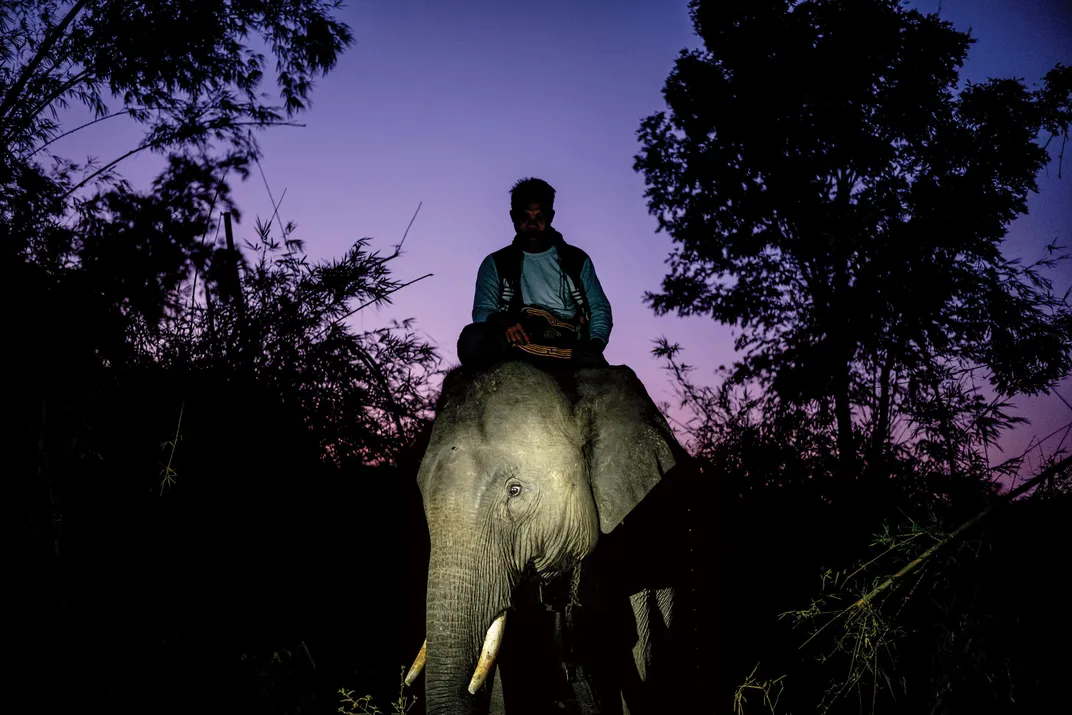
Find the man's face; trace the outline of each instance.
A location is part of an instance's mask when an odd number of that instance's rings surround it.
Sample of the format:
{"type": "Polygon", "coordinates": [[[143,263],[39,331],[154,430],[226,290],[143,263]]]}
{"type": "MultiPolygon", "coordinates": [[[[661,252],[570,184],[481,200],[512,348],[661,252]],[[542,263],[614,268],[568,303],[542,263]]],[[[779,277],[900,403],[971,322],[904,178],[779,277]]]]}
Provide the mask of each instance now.
{"type": "Polygon", "coordinates": [[[553,209],[544,210],[539,202],[533,201],[523,204],[522,208],[512,209],[511,216],[516,230],[519,235],[532,238],[540,237],[544,233],[554,217],[553,209]]]}

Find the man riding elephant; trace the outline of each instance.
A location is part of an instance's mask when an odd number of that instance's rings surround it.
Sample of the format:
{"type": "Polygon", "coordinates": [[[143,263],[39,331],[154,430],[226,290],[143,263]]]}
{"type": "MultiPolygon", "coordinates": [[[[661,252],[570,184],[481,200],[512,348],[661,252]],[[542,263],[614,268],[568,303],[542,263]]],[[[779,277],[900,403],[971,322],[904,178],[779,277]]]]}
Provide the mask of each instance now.
{"type": "Polygon", "coordinates": [[[405,681],[410,685],[428,664],[425,691],[428,713],[518,712],[641,713],[670,711],[683,692],[677,680],[693,650],[679,634],[692,631],[674,618],[678,587],[692,568],[686,493],[695,496],[681,479],[663,480],[687,461],[670,428],[635,373],[626,366],[610,366],[603,355],[612,327],[611,309],[589,257],[552,229],[555,190],[541,179],[528,178],[512,187],[510,216],[517,234],[510,245],[487,256],[478,271],[472,318],[457,341],[461,366],[447,375],[418,477],[431,543],[426,614],[427,640],[405,681]],[[486,687],[505,632],[509,632],[503,652],[503,677],[486,687]]]}
{"type": "Polygon", "coordinates": [[[478,270],[472,314],[473,323],[464,328],[458,342],[458,356],[463,365],[489,364],[510,355],[536,359],[545,363],[587,367],[606,366],[602,353],[608,343],[612,327],[612,313],[589,256],[582,250],[565,242],[561,234],[553,228],[555,190],[545,181],[535,178],[519,180],[512,188],[510,217],[516,233],[511,244],[487,256],[478,270]]]}

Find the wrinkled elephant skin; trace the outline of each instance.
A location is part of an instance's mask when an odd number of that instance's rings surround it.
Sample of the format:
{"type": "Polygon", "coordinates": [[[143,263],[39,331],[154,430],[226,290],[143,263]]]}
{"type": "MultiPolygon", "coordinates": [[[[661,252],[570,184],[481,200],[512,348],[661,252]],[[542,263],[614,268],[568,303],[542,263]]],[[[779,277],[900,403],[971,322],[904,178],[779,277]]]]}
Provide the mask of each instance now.
{"type": "Polygon", "coordinates": [[[600,639],[599,645],[587,645],[579,635],[575,645],[578,661],[589,664],[583,684],[574,679],[574,703],[604,712],[620,712],[622,697],[636,713],[656,697],[644,690],[653,683],[653,658],[658,668],[657,640],[670,630],[675,618],[673,582],[669,575],[645,582],[644,573],[657,573],[685,530],[680,519],[670,519],[648,537],[638,515],[670,491],[657,486],[684,456],[669,428],[634,373],[626,367],[584,368],[563,383],[528,362],[508,362],[483,371],[455,370],[445,379],[436,418],[418,476],[431,542],[427,589],[425,701],[427,713],[471,713],[487,711],[503,682],[507,709],[533,711],[540,696],[550,700],[555,670],[536,671],[527,634],[548,630],[537,623],[548,614],[535,603],[541,584],[572,579],[577,631],[600,639]],[[478,660],[490,666],[499,657],[504,675],[482,688],[478,660]],[[501,654],[491,637],[507,613],[501,654]],[[577,687],[594,685],[599,693],[577,696],[577,687]]]}

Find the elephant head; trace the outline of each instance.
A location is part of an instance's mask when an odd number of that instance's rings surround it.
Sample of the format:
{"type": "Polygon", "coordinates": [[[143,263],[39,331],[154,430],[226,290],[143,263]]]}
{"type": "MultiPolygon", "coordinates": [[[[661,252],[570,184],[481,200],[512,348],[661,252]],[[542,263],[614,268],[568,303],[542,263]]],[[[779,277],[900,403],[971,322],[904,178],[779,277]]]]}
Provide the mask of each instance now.
{"type": "Polygon", "coordinates": [[[478,691],[495,657],[514,589],[528,569],[546,578],[576,565],[592,552],[601,533],[610,533],[674,465],[676,441],[634,373],[624,366],[578,370],[568,391],[550,374],[526,362],[507,362],[480,372],[457,370],[446,377],[429,443],[418,476],[431,542],[427,592],[426,644],[407,679],[411,683],[424,663],[426,704],[428,713],[475,712],[478,691]]]}

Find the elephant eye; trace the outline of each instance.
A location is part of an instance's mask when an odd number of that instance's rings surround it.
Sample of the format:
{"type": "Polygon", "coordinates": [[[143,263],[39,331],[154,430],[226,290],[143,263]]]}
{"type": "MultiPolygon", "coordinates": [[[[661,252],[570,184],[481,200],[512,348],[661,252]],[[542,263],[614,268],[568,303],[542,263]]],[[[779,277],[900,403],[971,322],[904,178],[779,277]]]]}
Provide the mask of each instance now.
{"type": "Polygon", "coordinates": [[[509,485],[507,489],[508,493],[510,497],[515,497],[520,496],[523,490],[520,484],[515,483],[509,485]]]}

